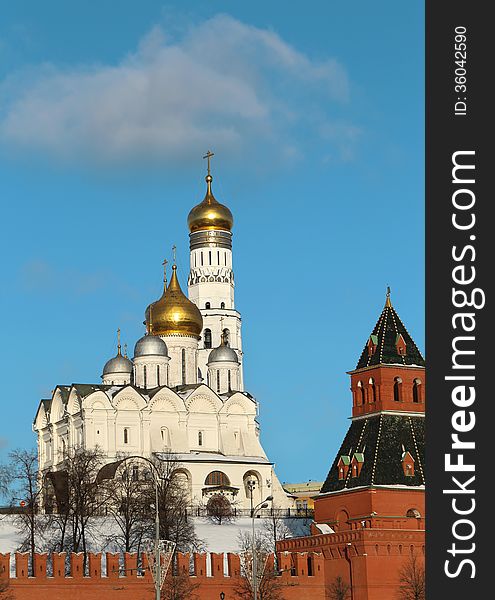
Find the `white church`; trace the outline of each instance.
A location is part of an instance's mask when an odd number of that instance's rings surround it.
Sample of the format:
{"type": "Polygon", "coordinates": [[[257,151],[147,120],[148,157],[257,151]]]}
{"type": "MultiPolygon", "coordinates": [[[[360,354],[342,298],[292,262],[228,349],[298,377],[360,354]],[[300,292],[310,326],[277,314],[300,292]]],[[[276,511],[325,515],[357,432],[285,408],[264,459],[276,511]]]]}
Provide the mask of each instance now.
{"type": "Polygon", "coordinates": [[[39,466],[43,474],[63,469],[64,456],[72,448],[101,448],[110,463],[123,455],[149,457],[173,453],[180,465],[180,473],[188,490],[191,506],[206,505],[212,496],[221,494],[239,508],[247,509],[271,495],[274,507],[289,508],[294,502],[283,489],[261,445],[256,400],[244,389],[241,314],[235,309],[232,249],[233,218],[230,210],[216,200],[213,194],[209,151],[208,158],[207,190],[204,200],[191,210],[188,217],[190,245],[190,270],[188,278],[188,297],[182,292],[175,263],[168,285],[165,260],[163,295],[147,307],[145,314],[146,333],[135,345],[132,359],[122,352],[119,336],[117,354],[104,365],[100,384],[57,385],[50,399],[41,400],[32,426],[38,437],[39,466]]]}

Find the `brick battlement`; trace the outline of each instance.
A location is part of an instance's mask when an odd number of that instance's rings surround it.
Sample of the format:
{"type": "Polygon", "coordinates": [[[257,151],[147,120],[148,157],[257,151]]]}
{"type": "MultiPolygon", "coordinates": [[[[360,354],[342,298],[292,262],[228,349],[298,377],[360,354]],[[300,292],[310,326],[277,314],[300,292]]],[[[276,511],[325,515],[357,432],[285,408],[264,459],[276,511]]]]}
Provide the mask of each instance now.
{"type": "MultiPolygon", "coordinates": [[[[107,600],[150,600],[153,596],[153,583],[144,553],[141,560],[145,569],[138,568],[138,553],[115,554],[111,553],[89,553],[86,573],[83,567],[83,553],[71,553],[36,554],[34,561],[34,577],[29,576],[30,557],[29,553],[16,553],[13,558],[8,554],[0,554],[0,578],[8,580],[17,600],[95,600],[103,598],[107,600]]],[[[217,600],[222,591],[229,600],[236,597],[235,590],[240,581],[241,564],[239,555],[231,553],[213,553],[209,554],[195,553],[191,555],[178,553],[177,566],[180,571],[187,573],[199,588],[195,591],[202,600],[217,600]]],[[[279,576],[285,599],[290,600],[321,600],[325,599],[324,584],[324,561],[322,553],[311,552],[282,552],[278,554],[279,576]]],[[[274,556],[270,555],[268,563],[273,566],[274,556]]]]}

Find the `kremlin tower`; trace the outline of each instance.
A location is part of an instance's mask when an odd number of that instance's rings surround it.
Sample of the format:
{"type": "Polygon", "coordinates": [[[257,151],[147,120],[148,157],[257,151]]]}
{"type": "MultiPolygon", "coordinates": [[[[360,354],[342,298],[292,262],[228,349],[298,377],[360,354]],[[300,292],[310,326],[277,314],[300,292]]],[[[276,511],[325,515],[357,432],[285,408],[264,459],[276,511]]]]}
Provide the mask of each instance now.
{"type": "Polygon", "coordinates": [[[355,369],[351,371],[352,414],[350,427],[334,459],[327,477],[315,502],[313,536],[280,542],[279,550],[321,550],[325,557],[325,578],[329,586],[339,577],[350,586],[351,600],[396,600],[400,570],[414,556],[424,559],[425,507],[424,443],[425,377],[425,361],[392,304],[388,289],[385,305],[373,330],[366,342],[355,369]]]}

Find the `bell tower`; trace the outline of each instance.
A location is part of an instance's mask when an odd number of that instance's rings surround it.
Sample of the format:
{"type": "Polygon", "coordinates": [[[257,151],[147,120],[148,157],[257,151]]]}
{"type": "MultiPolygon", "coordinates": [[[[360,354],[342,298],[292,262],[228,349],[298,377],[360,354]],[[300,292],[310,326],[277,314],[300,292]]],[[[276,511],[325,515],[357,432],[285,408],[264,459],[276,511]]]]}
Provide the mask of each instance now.
{"type": "Polygon", "coordinates": [[[199,344],[198,367],[202,379],[206,384],[208,369],[208,358],[212,349],[221,345],[223,338],[236,353],[239,361],[239,391],[243,391],[241,319],[240,313],[235,309],[234,294],[234,277],[232,255],[232,236],[233,218],[230,210],[216,200],[212,191],[211,158],[215,155],[209,151],[204,157],[207,161],[207,174],[205,178],[207,189],[203,201],[191,210],[188,217],[188,223],[190,234],[190,271],[188,281],[188,297],[200,310],[203,320],[203,327],[199,344]]]}

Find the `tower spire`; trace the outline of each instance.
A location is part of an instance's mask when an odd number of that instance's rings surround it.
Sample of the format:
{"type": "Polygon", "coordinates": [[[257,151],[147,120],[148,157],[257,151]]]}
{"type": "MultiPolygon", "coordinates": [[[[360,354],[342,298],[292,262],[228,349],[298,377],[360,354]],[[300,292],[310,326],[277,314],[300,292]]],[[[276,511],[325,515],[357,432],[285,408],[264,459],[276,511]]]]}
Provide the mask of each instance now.
{"type": "Polygon", "coordinates": [[[385,307],[387,307],[391,308],[392,306],[391,300],[390,297],[391,293],[390,286],[387,286],[386,300],[385,307]]]}

